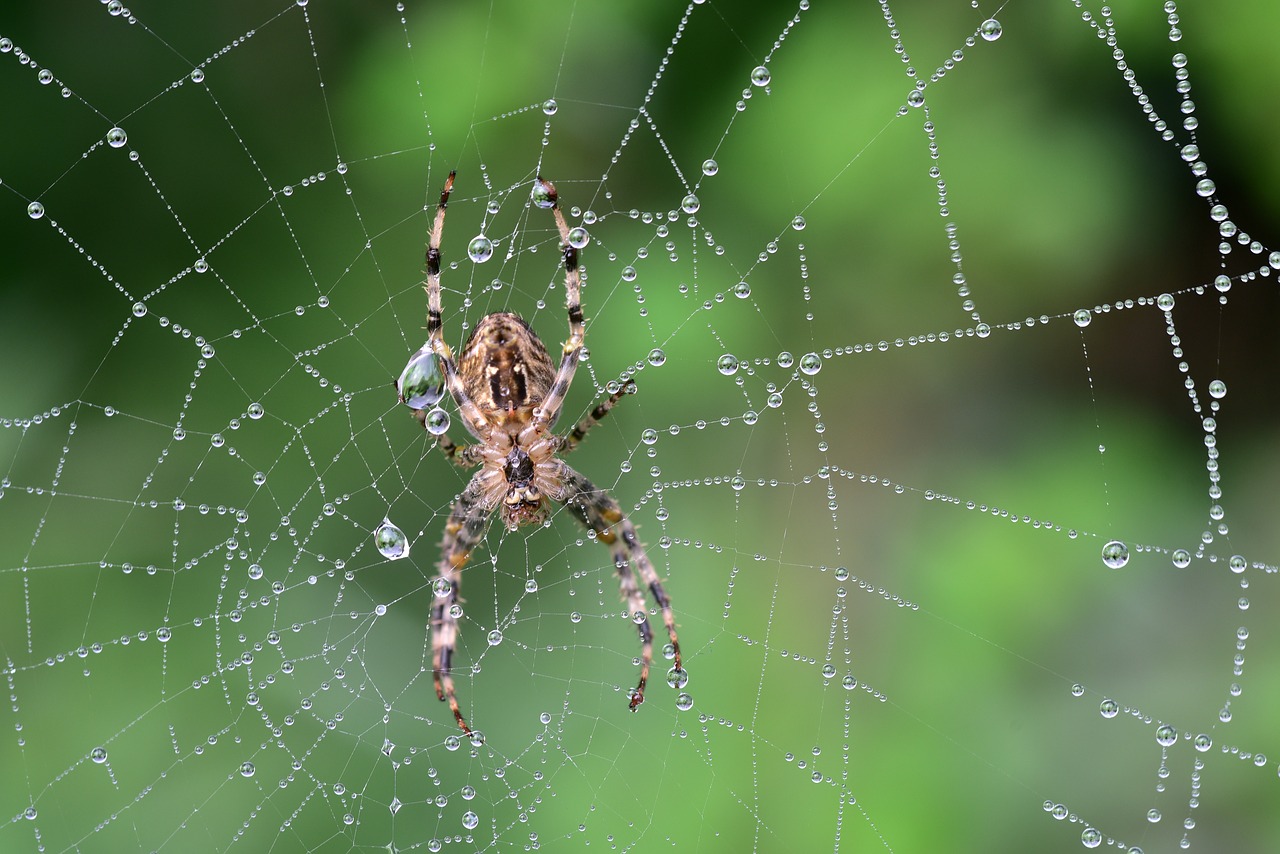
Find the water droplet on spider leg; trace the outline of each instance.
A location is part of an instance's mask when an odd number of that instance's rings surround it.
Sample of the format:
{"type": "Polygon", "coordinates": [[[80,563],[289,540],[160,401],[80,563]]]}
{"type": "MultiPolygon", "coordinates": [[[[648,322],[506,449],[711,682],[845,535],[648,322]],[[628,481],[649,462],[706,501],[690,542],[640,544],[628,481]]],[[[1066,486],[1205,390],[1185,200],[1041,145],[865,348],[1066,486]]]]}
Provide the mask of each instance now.
{"type": "Polygon", "coordinates": [[[380,554],[389,560],[397,560],[408,556],[410,552],[410,544],[403,531],[389,520],[385,518],[374,532],[375,544],[380,554]]]}
{"type": "Polygon", "coordinates": [[[444,379],[439,369],[436,357],[428,348],[422,347],[410,358],[396,383],[401,402],[412,409],[418,410],[433,406],[442,399],[444,392],[444,379]]]}
{"type": "Polygon", "coordinates": [[[468,245],[467,254],[474,263],[483,263],[489,260],[494,255],[494,245],[492,241],[484,235],[480,234],[473,238],[468,245]]]}
{"type": "Polygon", "coordinates": [[[451,422],[448,412],[438,407],[436,407],[427,412],[424,423],[428,433],[437,436],[444,434],[449,429],[451,422]]]}
{"type": "Polygon", "coordinates": [[[1129,557],[1129,552],[1125,543],[1117,540],[1112,540],[1105,544],[1102,550],[1102,558],[1105,565],[1110,568],[1115,569],[1123,568],[1127,564],[1129,557]]]}

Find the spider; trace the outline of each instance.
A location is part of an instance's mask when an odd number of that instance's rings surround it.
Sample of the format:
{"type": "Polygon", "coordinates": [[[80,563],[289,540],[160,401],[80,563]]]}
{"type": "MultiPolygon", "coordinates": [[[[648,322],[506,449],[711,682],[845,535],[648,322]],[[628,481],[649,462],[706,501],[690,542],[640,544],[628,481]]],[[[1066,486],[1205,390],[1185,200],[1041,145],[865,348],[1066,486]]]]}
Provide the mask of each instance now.
{"type": "MultiPolygon", "coordinates": [[[[509,312],[490,313],[477,324],[457,361],[443,338],[440,275],[440,244],[447,205],[456,173],[451,171],[442,190],[427,248],[428,342],[415,359],[433,354],[463,423],[477,443],[460,447],[443,431],[434,438],[447,458],[464,468],[480,465],[454,504],[445,528],[430,620],[434,686],[439,700],[447,701],[458,724],[467,735],[472,732],[460,709],[451,672],[460,627],[457,621],[460,575],[474,547],[482,540],[491,516],[497,511],[508,531],[548,520],[552,501],[565,507],[611,551],[622,595],[638,628],[642,649],[640,679],[629,695],[629,709],[634,712],[643,701],[652,660],[652,632],[642,588],[647,588],[661,612],[674,654],[674,672],[679,684],[681,657],[671,603],[633,525],[614,498],[556,456],[572,451],[633,385],[629,383],[596,406],[566,437],[552,432],[573,379],[584,344],[585,324],[581,307],[578,256],[552,183],[536,178],[531,196],[536,207],[551,210],[559,233],[564,267],[569,332],[557,370],[545,346],[524,318],[509,312]]],[[[424,409],[416,408],[413,415],[426,427],[429,419],[424,409]]],[[[402,377],[401,402],[407,401],[402,377]]]]}

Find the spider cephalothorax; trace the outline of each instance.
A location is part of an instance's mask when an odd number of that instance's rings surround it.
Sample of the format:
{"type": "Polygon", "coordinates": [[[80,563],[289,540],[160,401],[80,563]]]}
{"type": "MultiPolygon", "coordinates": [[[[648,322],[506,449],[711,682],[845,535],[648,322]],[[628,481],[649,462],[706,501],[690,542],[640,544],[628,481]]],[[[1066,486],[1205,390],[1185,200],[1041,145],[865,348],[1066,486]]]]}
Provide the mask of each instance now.
{"type": "MultiPolygon", "coordinates": [[[[557,457],[574,450],[590,429],[634,386],[628,384],[603,401],[564,438],[553,433],[583,348],[585,325],[581,307],[578,256],[552,184],[537,178],[531,196],[536,207],[551,209],[559,234],[563,258],[569,330],[557,368],[543,343],[524,319],[510,311],[486,315],[469,337],[457,362],[443,338],[440,275],[440,240],[455,173],[450,173],[440,198],[427,249],[428,341],[424,351],[433,353],[464,425],[478,443],[459,447],[443,432],[435,438],[445,455],[463,467],[480,465],[453,507],[445,531],[431,622],[434,682],[439,699],[448,701],[460,728],[471,733],[456,698],[450,667],[459,631],[457,609],[460,573],[495,511],[500,511],[506,529],[546,522],[554,505],[564,506],[610,548],[623,599],[639,631],[642,647],[640,679],[628,703],[633,712],[642,702],[652,661],[652,631],[643,590],[648,590],[662,614],[674,657],[673,684],[683,684],[681,657],[670,602],[632,524],[615,500],[557,457]]],[[[426,426],[424,410],[415,409],[415,416],[426,426]]]]}

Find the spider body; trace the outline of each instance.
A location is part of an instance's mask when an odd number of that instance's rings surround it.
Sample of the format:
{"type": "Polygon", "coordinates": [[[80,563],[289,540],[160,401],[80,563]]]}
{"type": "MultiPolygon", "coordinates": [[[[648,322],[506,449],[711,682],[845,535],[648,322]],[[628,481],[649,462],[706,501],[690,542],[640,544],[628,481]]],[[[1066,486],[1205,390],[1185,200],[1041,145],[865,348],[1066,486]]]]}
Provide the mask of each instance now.
{"type": "MultiPolygon", "coordinates": [[[[662,614],[673,652],[675,684],[684,684],[680,650],[670,602],[630,520],[611,496],[558,458],[574,449],[625,394],[635,389],[630,384],[607,397],[564,438],[553,432],[581,354],[585,333],[577,255],[553,185],[538,178],[531,194],[536,207],[551,208],[559,234],[564,266],[569,333],[558,366],[525,319],[511,312],[490,313],[477,324],[457,361],[443,338],[440,277],[440,243],[445,214],[455,175],[450,173],[440,198],[427,249],[428,341],[425,349],[434,354],[450,396],[475,444],[459,447],[443,432],[435,440],[447,457],[462,467],[480,466],[453,506],[445,528],[431,617],[434,683],[439,700],[448,701],[461,730],[471,732],[458,704],[451,671],[458,634],[460,573],[475,546],[482,540],[489,520],[496,511],[508,530],[546,522],[556,505],[563,506],[610,549],[621,592],[641,639],[641,673],[637,687],[630,692],[629,708],[634,711],[642,702],[652,660],[652,633],[643,590],[648,590],[662,614]]],[[[413,415],[426,426],[426,411],[416,408],[413,415]]]]}

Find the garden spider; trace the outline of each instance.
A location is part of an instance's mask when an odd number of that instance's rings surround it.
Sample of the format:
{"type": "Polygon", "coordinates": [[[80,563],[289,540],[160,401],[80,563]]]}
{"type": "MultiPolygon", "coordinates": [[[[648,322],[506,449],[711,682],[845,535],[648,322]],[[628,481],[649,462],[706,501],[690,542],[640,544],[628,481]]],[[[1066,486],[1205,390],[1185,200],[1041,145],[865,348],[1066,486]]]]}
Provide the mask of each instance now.
{"type": "MultiPolygon", "coordinates": [[[[557,371],[543,343],[524,319],[511,312],[496,312],[483,317],[469,337],[457,363],[441,332],[440,243],[447,205],[455,177],[452,171],[442,190],[427,249],[428,341],[423,353],[433,353],[465,427],[478,443],[459,447],[443,431],[435,438],[445,456],[461,467],[481,466],[456,500],[446,524],[430,620],[434,685],[439,700],[447,701],[462,731],[472,733],[457,702],[451,670],[459,629],[457,618],[460,574],[474,547],[481,541],[492,513],[498,509],[508,530],[547,520],[552,500],[564,506],[611,551],[624,600],[637,625],[642,646],[641,673],[637,687],[628,694],[632,712],[642,703],[652,660],[652,632],[642,587],[647,588],[660,609],[673,651],[676,683],[680,685],[681,657],[670,601],[631,523],[615,499],[555,456],[572,451],[632,386],[615,391],[564,437],[552,433],[582,353],[585,329],[581,307],[578,256],[552,184],[537,177],[531,197],[538,208],[551,208],[559,234],[564,266],[569,333],[557,371]]],[[[427,411],[418,407],[413,414],[427,427],[427,411]]]]}

